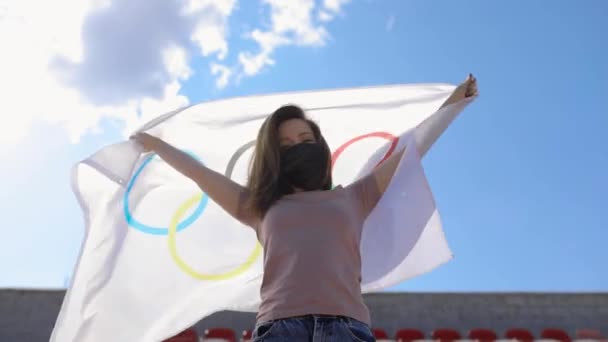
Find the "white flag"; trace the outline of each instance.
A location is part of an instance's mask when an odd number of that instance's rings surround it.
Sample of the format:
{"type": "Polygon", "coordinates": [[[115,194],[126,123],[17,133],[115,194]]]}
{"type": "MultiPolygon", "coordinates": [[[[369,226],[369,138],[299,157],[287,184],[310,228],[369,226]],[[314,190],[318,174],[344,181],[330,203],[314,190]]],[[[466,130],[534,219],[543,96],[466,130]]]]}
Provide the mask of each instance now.
{"type": "MultiPolygon", "coordinates": [[[[134,142],[128,141],[105,147],[74,167],[73,188],[84,213],[86,233],[71,285],[67,292],[51,338],[56,342],[158,341],[173,335],[215,312],[223,310],[256,311],[260,301],[259,293],[263,268],[263,252],[254,232],[229,216],[191,181],[178,173],[153,154],[141,154],[134,142]]],[[[470,100],[464,100],[437,111],[456,87],[443,84],[417,84],[378,87],[292,93],[235,98],[200,104],[164,115],[145,125],[144,129],[194,156],[207,166],[242,184],[246,181],[248,165],[257,131],[265,118],[282,105],[295,104],[304,108],[309,116],[320,124],[323,134],[332,149],[334,183],[345,185],[367,173],[387,156],[404,146],[408,146],[388,188],[365,223],[361,242],[362,264],[362,288],[364,292],[377,291],[429,271],[450,260],[451,252],[444,237],[438,213],[421,164],[417,144],[428,147],[470,100]]]]}

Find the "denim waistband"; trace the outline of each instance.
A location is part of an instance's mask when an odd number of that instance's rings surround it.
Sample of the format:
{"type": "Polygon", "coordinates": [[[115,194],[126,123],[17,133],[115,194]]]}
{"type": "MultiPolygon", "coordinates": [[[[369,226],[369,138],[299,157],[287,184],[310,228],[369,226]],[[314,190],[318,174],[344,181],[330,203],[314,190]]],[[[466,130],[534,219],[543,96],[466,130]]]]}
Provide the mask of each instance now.
{"type": "Polygon", "coordinates": [[[257,322],[256,325],[264,323],[270,323],[278,321],[291,320],[339,320],[349,322],[361,322],[351,317],[336,315],[314,314],[305,315],[288,317],[271,320],[261,322],[257,322]]]}

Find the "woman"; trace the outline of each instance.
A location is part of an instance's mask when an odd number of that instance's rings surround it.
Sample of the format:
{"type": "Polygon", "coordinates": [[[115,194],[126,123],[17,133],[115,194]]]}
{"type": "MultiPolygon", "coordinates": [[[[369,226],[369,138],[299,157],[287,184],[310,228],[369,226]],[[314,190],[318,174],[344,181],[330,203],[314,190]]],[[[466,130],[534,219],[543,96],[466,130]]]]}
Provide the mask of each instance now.
{"type": "MultiPolygon", "coordinates": [[[[259,131],[247,185],[243,187],[221,174],[206,167],[190,156],[161,140],[146,133],[139,133],[132,137],[148,151],[153,151],[178,171],[192,180],[229,214],[244,224],[254,229],[264,249],[264,274],[261,289],[261,303],[254,332],[254,341],[375,341],[370,328],[370,316],[361,292],[361,259],[359,247],[363,223],[384,192],[403,154],[403,150],[392,155],[368,175],[350,185],[333,187],[331,172],[331,152],[317,124],[307,118],[301,108],[294,106],[285,106],[276,110],[263,124],[259,131]]],[[[456,89],[443,106],[477,95],[476,81],[470,74],[466,81],[456,89]]]]}

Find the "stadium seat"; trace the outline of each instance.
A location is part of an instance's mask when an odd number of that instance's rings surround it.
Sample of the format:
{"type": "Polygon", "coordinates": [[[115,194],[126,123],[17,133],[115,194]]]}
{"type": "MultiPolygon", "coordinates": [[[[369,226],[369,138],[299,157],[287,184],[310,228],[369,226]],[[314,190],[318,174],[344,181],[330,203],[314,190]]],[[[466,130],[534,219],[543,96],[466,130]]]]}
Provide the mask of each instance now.
{"type": "Polygon", "coordinates": [[[445,329],[438,329],[433,331],[431,336],[433,340],[438,340],[442,342],[452,342],[458,340],[460,340],[462,337],[459,331],[452,329],[447,329],[443,328],[445,329]]]}
{"type": "Polygon", "coordinates": [[[252,340],[252,336],[253,334],[252,330],[244,330],[242,334],[241,342],[247,342],[252,340]]]}
{"type": "Polygon", "coordinates": [[[571,339],[569,335],[564,331],[560,329],[544,329],[541,333],[541,337],[542,339],[546,339],[555,340],[563,342],[571,342],[571,339]]]}
{"type": "Polygon", "coordinates": [[[535,338],[533,334],[529,331],[525,329],[509,329],[505,334],[505,338],[510,339],[514,339],[523,342],[533,342],[535,338]]]}
{"type": "Polygon", "coordinates": [[[395,338],[398,342],[410,342],[420,340],[424,340],[425,336],[423,332],[419,330],[415,329],[401,329],[397,331],[395,338]]]}
{"type": "Polygon", "coordinates": [[[374,335],[377,340],[388,340],[389,338],[387,332],[382,329],[372,329],[372,331],[374,335]]]}
{"type": "Polygon", "coordinates": [[[164,342],[198,342],[198,335],[194,329],[190,328],[189,328],[170,338],[163,341],[164,342]]]}
{"type": "Polygon", "coordinates": [[[472,340],[477,340],[483,342],[492,342],[496,341],[498,337],[496,333],[492,330],[488,329],[481,329],[477,328],[479,329],[473,329],[469,331],[468,338],[472,340]]]}
{"type": "Polygon", "coordinates": [[[203,337],[203,341],[217,341],[237,342],[236,335],[232,329],[224,328],[213,328],[211,329],[207,329],[203,337]]]}
{"type": "Polygon", "coordinates": [[[576,332],[576,339],[580,339],[603,340],[606,339],[599,330],[591,329],[578,329],[576,332]]]}

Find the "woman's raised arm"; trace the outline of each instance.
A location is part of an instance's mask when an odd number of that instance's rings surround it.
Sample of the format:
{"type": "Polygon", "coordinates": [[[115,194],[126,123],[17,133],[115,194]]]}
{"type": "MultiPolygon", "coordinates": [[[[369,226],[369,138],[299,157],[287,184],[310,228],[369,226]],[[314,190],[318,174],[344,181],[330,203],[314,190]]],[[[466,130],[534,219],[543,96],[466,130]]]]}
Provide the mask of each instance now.
{"type": "Polygon", "coordinates": [[[229,214],[241,222],[249,226],[254,227],[257,223],[257,218],[253,211],[248,209],[246,204],[249,194],[248,190],[244,187],[225,176],[207,167],[197,160],[188,154],[176,148],[163,140],[146,133],[140,132],[130,138],[142,145],[145,151],[153,151],[167,163],[180,173],[194,181],[210,198],[224,209],[229,214]]]}

